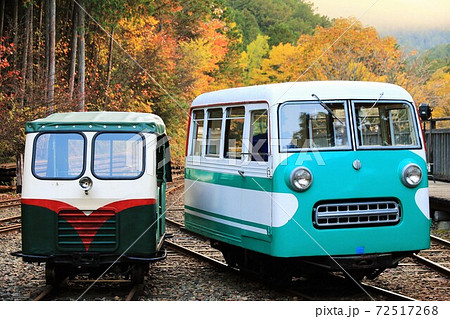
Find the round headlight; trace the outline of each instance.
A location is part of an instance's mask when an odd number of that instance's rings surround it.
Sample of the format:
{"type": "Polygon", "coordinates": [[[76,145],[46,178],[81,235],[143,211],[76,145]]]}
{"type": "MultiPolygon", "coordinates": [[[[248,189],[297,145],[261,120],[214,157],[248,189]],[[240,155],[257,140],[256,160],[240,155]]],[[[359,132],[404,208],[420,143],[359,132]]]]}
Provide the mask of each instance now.
{"type": "Polygon", "coordinates": [[[405,186],[410,187],[415,187],[421,182],[422,178],[422,171],[418,165],[414,164],[407,164],[402,171],[402,181],[405,186]]]}
{"type": "Polygon", "coordinates": [[[312,182],[313,179],[312,174],[308,169],[303,167],[299,167],[292,171],[289,181],[292,188],[297,191],[303,191],[307,190],[310,186],[312,182]]]}
{"type": "Polygon", "coordinates": [[[90,177],[85,176],[80,179],[79,182],[80,187],[84,190],[87,195],[88,193],[88,191],[92,188],[93,182],[90,177]]]}

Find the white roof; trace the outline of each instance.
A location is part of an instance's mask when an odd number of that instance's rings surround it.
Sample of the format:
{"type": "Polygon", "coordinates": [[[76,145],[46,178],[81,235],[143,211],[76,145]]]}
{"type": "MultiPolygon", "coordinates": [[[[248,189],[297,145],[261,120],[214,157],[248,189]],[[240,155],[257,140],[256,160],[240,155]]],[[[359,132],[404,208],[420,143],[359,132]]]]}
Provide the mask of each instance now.
{"type": "Polygon", "coordinates": [[[383,92],[382,100],[404,100],[413,102],[411,95],[404,89],[396,85],[387,83],[373,82],[341,81],[314,81],[312,82],[297,82],[273,84],[234,88],[205,93],[197,97],[192,103],[192,107],[223,104],[228,104],[248,102],[266,102],[271,106],[288,101],[309,100],[315,100],[312,94],[316,95],[322,100],[356,99],[367,100],[377,100],[383,92]]]}

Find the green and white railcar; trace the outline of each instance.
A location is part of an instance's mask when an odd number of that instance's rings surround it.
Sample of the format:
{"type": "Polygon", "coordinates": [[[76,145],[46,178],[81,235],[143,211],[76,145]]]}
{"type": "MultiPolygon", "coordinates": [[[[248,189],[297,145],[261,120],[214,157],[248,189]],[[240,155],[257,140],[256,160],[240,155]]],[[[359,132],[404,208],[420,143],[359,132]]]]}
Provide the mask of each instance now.
{"type": "Polygon", "coordinates": [[[401,259],[429,246],[429,211],[427,169],[423,138],[418,117],[412,97],[402,88],[392,84],[365,82],[326,81],[274,84],[223,90],[200,95],[192,102],[185,168],[185,228],[210,238],[213,246],[221,250],[229,264],[254,270],[264,269],[266,274],[277,276],[321,268],[344,271],[359,277],[366,275],[374,277],[388,267],[395,267],[401,259]]]}
{"type": "Polygon", "coordinates": [[[115,112],[83,112],[79,113],[59,113],[27,123],[22,196],[22,251],[14,254],[29,262],[46,262],[46,282],[53,284],[67,276],[82,272],[98,275],[114,264],[121,267],[110,268],[130,274],[133,282],[142,282],[144,274],[150,263],[164,258],[166,254],[162,247],[165,234],[165,225],[163,215],[165,208],[165,184],[171,179],[169,150],[164,122],[154,114],[115,112]]]}

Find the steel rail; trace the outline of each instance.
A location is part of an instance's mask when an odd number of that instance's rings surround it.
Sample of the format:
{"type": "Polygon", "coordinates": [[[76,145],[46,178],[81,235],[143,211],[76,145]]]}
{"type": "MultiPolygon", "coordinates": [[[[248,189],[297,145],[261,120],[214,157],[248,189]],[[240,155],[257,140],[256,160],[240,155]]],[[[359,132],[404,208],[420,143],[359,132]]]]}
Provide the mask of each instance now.
{"type": "Polygon", "coordinates": [[[16,207],[21,205],[20,199],[17,200],[9,201],[7,202],[9,203],[4,202],[0,202],[0,209],[4,209],[9,208],[16,207]],[[12,203],[10,202],[15,202],[13,201],[20,201],[17,203],[12,203]]]}
{"type": "Polygon", "coordinates": [[[143,284],[134,284],[132,288],[128,294],[125,299],[125,301],[132,301],[136,298],[138,297],[139,293],[142,289],[143,288],[143,284]]]}
{"type": "Polygon", "coordinates": [[[413,259],[417,262],[424,265],[441,274],[447,277],[450,277],[450,269],[447,268],[437,263],[432,261],[429,259],[423,257],[416,254],[413,254],[413,259]]]}
{"type": "Polygon", "coordinates": [[[169,194],[183,187],[184,187],[184,183],[181,183],[181,184],[167,189],[166,192],[166,194],[169,194]]]}
{"type": "Polygon", "coordinates": [[[448,248],[450,248],[450,242],[446,240],[436,236],[432,235],[430,235],[431,242],[432,241],[438,244],[439,244],[448,248]]]}
{"type": "Polygon", "coordinates": [[[45,298],[51,295],[55,288],[53,285],[47,285],[38,296],[33,299],[33,301],[41,301],[45,298]]]}
{"type": "Polygon", "coordinates": [[[367,290],[372,292],[387,296],[388,297],[390,301],[417,301],[417,300],[398,293],[375,286],[363,283],[359,284],[367,290]]]}
{"type": "Polygon", "coordinates": [[[228,265],[222,262],[207,256],[199,253],[193,250],[180,245],[173,242],[169,240],[166,240],[165,243],[167,246],[184,254],[194,257],[198,259],[209,263],[219,268],[224,269],[238,271],[238,270],[228,266],[228,265]]]}
{"type": "Polygon", "coordinates": [[[21,229],[21,224],[17,225],[12,225],[0,227],[0,233],[4,233],[12,231],[21,229]]]}
{"type": "MultiPolygon", "coordinates": [[[[226,264],[213,258],[204,255],[191,249],[182,246],[166,240],[165,242],[168,246],[181,252],[207,262],[222,269],[225,269],[236,272],[240,273],[240,270],[229,266],[226,264]]],[[[368,284],[360,283],[365,289],[374,293],[386,296],[389,300],[394,301],[416,301],[416,299],[411,298],[398,293],[374,286],[368,284]]],[[[290,288],[278,288],[277,290],[283,293],[303,298],[303,299],[311,301],[320,300],[300,291],[290,288]]],[[[166,217],[166,222],[180,228],[180,230],[191,235],[194,235],[198,237],[204,237],[185,229],[183,224],[166,217]]]]}
{"type": "Polygon", "coordinates": [[[0,223],[6,222],[16,219],[20,219],[21,217],[21,215],[17,215],[9,217],[1,219],[0,218],[0,223]]]}
{"type": "Polygon", "coordinates": [[[20,201],[21,200],[20,196],[19,198],[14,199],[0,200],[0,205],[4,204],[8,204],[12,202],[20,201]]]}

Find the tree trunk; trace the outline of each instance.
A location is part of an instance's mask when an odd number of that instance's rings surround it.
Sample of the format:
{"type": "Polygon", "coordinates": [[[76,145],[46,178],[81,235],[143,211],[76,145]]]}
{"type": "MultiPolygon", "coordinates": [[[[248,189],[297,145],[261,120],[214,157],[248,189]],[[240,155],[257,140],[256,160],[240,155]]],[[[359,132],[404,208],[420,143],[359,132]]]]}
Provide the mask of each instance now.
{"type": "Polygon", "coordinates": [[[56,0],[48,0],[49,10],[49,29],[48,31],[49,37],[48,41],[49,45],[49,55],[48,78],[48,94],[47,98],[49,110],[52,113],[54,109],[54,95],[55,73],[55,63],[56,65],[55,56],[55,49],[56,39],[55,34],[56,12],[56,0]]]}
{"type": "Polygon", "coordinates": [[[79,111],[84,111],[85,103],[85,13],[81,7],[85,8],[84,7],[84,0],[79,0],[78,14],[79,32],[79,42],[78,49],[79,53],[78,70],[78,85],[79,89],[78,102],[78,107],[79,111]]]}
{"type": "Polygon", "coordinates": [[[78,11],[76,7],[73,8],[72,21],[72,29],[71,50],[71,57],[69,73],[69,96],[72,101],[73,96],[75,77],[76,64],[77,48],[77,41],[78,41],[77,37],[78,33],[77,30],[78,26],[77,11],[78,11]]]}
{"type": "Polygon", "coordinates": [[[19,6],[18,1],[20,0],[14,0],[13,20],[13,42],[16,54],[15,52],[14,57],[14,69],[17,69],[18,64],[17,66],[18,60],[17,62],[18,53],[18,49],[17,51],[18,45],[18,14],[19,6]]]}
{"type": "Polygon", "coordinates": [[[27,82],[28,86],[27,93],[27,100],[26,98],[27,104],[33,104],[34,95],[33,92],[34,85],[33,80],[33,72],[34,64],[33,66],[34,54],[33,50],[34,42],[34,26],[33,22],[34,16],[34,6],[31,2],[29,5],[30,10],[29,31],[28,29],[29,35],[28,61],[27,72],[28,72],[27,77],[27,82]]]}
{"type": "Polygon", "coordinates": [[[30,22],[31,4],[28,4],[25,13],[25,28],[24,32],[25,36],[23,44],[23,48],[22,71],[21,76],[22,74],[22,79],[20,91],[21,101],[21,107],[24,107],[26,98],[25,99],[26,92],[25,94],[27,84],[28,66],[28,53],[30,37],[30,22]]]}
{"type": "Polygon", "coordinates": [[[0,16],[0,42],[3,37],[4,20],[5,12],[5,0],[1,0],[1,2],[0,7],[1,5],[0,11],[1,9],[0,16]]]}
{"type": "Polygon", "coordinates": [[[113,47],[114,43],[113,39],[114,31],[114,27],[112,27],[111,30],[110,37],[109,48],[108,63],[107,76],[105,90],[105,107],[106,107],[109,101],[108,102],[108,97],[109,89],[111,78],[112,63],[113,55],[113,47]]]}

